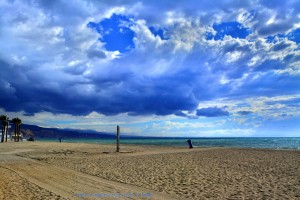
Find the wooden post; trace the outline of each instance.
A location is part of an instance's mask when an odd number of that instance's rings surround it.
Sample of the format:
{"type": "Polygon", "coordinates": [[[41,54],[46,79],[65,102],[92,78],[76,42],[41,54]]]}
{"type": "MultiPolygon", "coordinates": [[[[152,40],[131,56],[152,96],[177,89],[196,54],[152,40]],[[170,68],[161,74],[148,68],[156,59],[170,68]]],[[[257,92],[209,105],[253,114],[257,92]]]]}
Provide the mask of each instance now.
{"type": "Polygon", "coordinates": [[[117,152],[119,152],[120,148],[119,149],[120,135],[120,128],[121,127],[117,126],[117,152]]]}

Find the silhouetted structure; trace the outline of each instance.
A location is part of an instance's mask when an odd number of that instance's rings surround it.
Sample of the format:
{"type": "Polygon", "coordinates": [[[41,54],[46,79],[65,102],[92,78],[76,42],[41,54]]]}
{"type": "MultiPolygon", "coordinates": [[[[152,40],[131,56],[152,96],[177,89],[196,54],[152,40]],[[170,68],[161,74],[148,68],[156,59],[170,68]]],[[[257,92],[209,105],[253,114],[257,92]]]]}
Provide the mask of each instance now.
{"type": "Polygon", "coordinates": [[[15,125],[15,130],[14,141],[15,141],[19,142],[20,140],[20,132],[21,132],[20,130],[20,126],[22,122],[21,119],[17,118],[13,118],[12,121],[15,125]]]}
{"type": "Polygon", "coordinates": [[[4,142],[5,136],[6,134],[6,139],[5,141],[7,142],[8,124],[8,122],[9,118],[5,115],[1,115],[0,118],[1,123],[2,127],[2,133],[1,142],[4,142]]]}
{"type": "Polygon", "coordinates": [[[119,149],[120,135],[120,128],[121,127],[117,126],[117,139],[116,137],[117,141],[117,150],[115,151],[119,152],[120,148],[119,149]]]}
{"type": "Polygon", "coordinates": [[[189,140],[187,140],[189,147],[189,148],[193,148],[192,142],[189,138],[189,140]]]}

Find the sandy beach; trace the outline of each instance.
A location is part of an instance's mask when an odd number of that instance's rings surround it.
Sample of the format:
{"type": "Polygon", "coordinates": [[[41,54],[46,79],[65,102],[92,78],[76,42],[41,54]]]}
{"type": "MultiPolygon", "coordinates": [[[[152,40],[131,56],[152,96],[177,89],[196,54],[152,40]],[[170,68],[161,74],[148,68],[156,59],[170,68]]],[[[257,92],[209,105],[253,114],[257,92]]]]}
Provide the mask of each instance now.
{"type": "Polygon", "coordinates": [[[199,148],[189,149],[185,148],[121,145],[121,153],[115,153],[115,146],[111,145],[83,144],[79,143],[22,142],[18,143],[8,143],[0,144],[0,199],[110,199],[300,199],[300,151],[290,150],[242,149],[214,148],[199,148]]]}

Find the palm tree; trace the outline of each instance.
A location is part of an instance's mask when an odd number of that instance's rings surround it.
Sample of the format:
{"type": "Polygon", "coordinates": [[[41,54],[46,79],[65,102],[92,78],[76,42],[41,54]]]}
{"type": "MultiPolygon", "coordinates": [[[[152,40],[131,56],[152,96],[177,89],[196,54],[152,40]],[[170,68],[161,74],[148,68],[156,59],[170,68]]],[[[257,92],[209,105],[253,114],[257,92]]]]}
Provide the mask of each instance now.
{"type": "Polygon", "coordinates": [[[2,125],[1,128],[1,134],[2,132],[1,140],[2,144],[4,141],[4,128],[5,124],[3,120],[2,121],[2,116],[0,116],[1,118],[0,119],[2,123],[0,124],[2,125]]]}
{"type": "Polygon", "coordinates": [[[16,143],[17,139],[17,135],[18,127],[17,121],[18,123],[18,118],[13,118],[12,121],[13,122],[15,127],[14,130],[14,140],[16,143]]]}
{"type": "Polygon", "coordinates": [[[1,140],[2,144],[4,141],[5,133],[6,131],[6,143],[7,141],[7,134],[8,124],[8,120],[9,118],[5,115],[1,115],[0,117],[0,121],[2,121],[2,135],[1,140]]]}
{"type": "Polygon", "coordinates": [[[6,127],[5,131],[6,129],[5,134],[5,142],[7,142],[8,136],[9,122],[7,119],[5,126],[6,126],[6,127]]]}
{"type": "Polygon", "coordinates": [[[13,118],[12,121],[14,122],[15,126],[15,134],[14,141],[15,141],[19,142],[20,138],[20,127],[22,120],[17,117],[18,118],[13,118]]]}
{"type": "Polygon", "coordinates": [[[18,126],[17,131],[18,129],[17,133],[18,137],[17,141],[19,142],[20,138],[20,132],[21,134],[20,126],[22,122],[21,119],[17,118],[17,128],[18,126]]]}

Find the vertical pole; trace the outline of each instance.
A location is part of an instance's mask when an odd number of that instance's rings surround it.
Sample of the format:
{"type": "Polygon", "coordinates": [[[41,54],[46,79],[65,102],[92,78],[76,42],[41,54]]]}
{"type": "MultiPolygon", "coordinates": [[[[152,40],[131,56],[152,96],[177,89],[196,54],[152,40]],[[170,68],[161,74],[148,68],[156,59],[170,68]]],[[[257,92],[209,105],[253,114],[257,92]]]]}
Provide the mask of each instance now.
{"type": "Polygon", "coordinates": [[[6,138],[5,142],[9,141],[8,140],[8,136],[9,126],[9,121],[7,121],[6,134],[6,138]]]}
{"type": "MultiPolygon", "coordinates": [[[[10,132],[11,134],[10,134],[10,139],[12,141],[13,132],[10,132]]],[[[11,125],[12,126],[12,125],[11,125]]],[[[12,127],[11,128],[12,128],[12,127]]]]}
{"type": "Polygon", "coordinates": [[[16,138],[17,136],[16,141],[19,142],[19,124],[17,124],[17,133],[16,138]]]}
{"type": "Polygon", "coordinates": [[[17,142],[19,142],[19,124],[17,124],[17,142]]]}
{"type": "Polygon", "coordinates": [[[120,135],[120,128],[121,127],[117,126],[117,152],[119,152],[120,148],[119,149],[120,135]]]}
{"type": "Polygon", "coordinates": [[[8,130],[8,125],[6,123],[5,130],[5,142],[7,142],[7,135],[8,132],[7,128],[8,130]]]}

